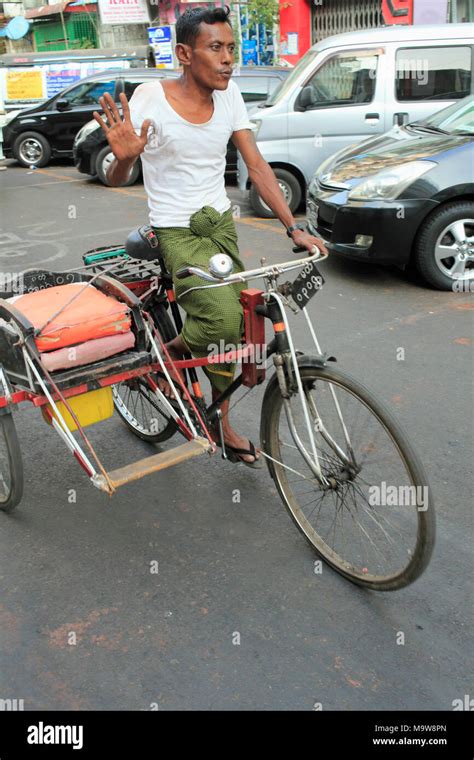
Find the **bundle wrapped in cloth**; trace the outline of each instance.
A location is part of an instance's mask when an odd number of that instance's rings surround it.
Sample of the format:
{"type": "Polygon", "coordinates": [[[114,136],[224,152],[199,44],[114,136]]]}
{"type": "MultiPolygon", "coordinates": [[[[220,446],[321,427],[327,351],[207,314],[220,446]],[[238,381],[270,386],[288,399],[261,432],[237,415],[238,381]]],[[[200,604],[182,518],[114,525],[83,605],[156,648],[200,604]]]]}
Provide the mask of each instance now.
{"type": "Polygon", "coordinates": [[[66,369],[100,360],[133,347],[135,343],[135,338],[131,329],[131,319],[128,306],[114,298],[105,294],[92,285],[81,283],[71,283],[13,297],[9,300],[34,326],[39,332],[35,340],[38,349],[41,353],[44,366],[50,371],[66,369]]]}

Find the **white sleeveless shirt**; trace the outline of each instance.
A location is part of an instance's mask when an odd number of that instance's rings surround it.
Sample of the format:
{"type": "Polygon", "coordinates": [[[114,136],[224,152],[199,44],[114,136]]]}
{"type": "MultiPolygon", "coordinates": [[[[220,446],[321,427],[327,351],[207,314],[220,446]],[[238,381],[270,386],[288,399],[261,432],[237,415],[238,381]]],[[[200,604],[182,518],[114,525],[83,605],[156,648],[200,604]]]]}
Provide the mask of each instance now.
{"type": "Polygon", "coordinates": [[[224,178],[227,144],[233,132],[251,127],[243,99],[237,84],[229,79],[227,90],[213,90],[214,111],[209,121],[201,124],[194,124],[181,117],[167,101],[161,82],[157,81],[138,86],[130,101],[131,121],[138,133],[145,118],[153,121],[148,134],[148,142],[141,156],[144,184],[148,199],[150,225],[154,227],[189,227],[189,218],[197,210],[206,205],[214,207],[221,214],[230,208],[231,203],[226,193],[224,178]]]}

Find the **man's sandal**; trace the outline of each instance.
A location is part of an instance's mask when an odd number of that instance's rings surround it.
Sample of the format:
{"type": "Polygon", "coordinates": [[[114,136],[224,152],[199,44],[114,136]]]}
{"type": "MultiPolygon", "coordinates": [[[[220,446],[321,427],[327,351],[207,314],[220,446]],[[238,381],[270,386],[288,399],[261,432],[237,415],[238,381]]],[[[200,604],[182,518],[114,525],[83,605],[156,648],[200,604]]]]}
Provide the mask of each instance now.
{"type": "Polygon", "coordinates": [[[257,453],[254,444],[249,440],[250,445],[249,449],[238,448],[225,444],[225,450],[228,460],[233,463],[241,463],[254,469],[259,469],[263,468],[262,458],[257,459],[257,453]],[[254,461],[245,461],[242,457],[246,455],[250,455],[254,457],[254,461]]]}

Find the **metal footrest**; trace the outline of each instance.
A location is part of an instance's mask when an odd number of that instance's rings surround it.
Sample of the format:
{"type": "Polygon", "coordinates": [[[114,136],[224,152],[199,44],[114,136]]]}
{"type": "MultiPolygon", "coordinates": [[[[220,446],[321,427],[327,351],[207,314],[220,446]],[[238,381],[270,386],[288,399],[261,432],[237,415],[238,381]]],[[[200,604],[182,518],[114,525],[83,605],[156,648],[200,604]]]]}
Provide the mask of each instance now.
{"type": "MultiPolygon", "coordinates": [[[[137,480],[147,475],[180,463],[193,457],[200,455],[209,451],[210,445],[209,440],[199,437],[167,451],[156,454],[125,466],[109,472],[108,475],[114,490],[119,487],[132,481],[137,480]]],[[[92,479],[95,486],[109,493],[112,492],[106,478],[102,475],[97,475],[92,479]]]]}

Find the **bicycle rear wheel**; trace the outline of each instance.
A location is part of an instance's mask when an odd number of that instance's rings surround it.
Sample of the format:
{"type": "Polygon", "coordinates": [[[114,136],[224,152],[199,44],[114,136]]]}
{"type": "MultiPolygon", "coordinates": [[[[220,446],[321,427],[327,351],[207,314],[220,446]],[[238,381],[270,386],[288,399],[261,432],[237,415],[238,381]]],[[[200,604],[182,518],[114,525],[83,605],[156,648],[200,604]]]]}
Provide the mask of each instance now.
{"type": "Polygon", "coordinates": [[[320,466],[329,486],[322,487],[300,452],[291,431],[291,421],[307,451],[312,450],[299,392],[294,392],[288,402],[291,414],[288,418],[276,377],[272,378],[266,392],[262,409],[261,437],[263,451],[276,461],[267,460],[269,469],[281,497],[295,523],[319,555],[337,571],[356,584],[379,590],[394,590],[404,587],[420,576],[430,560],[435,538],[435,520],[431,491],[421,464],[402,428],[385,406],[364,386],[350,376],[332,367],[322,368],[302,363],[300,371],[320,466]],[[330,444],[329,440],[336,443],[340,450],[330,444]],[[344,421],[342,426],[337,405],[344,421]]]}
{"type": "MultiPolygon", "coordinates": [[[[172,437],[178,430],[168,411],[151,388],[144,376],[113,385],[112,389],[115,408],[126,425],[138,438],[153,443],[161,443],[172,437]]],[[[155,304],[151,310],[152,317],[157,329],[165,342],[172,340],[177,334],[163,304],[155,304]]],[[[152,378],[156,381],[156,377],[152,378]]]]}
{"type": "Polygon", "coordinates": [[[11,413],[0,414],[0,510],[8,513],[12,511],[22,499],[24,482],[22,456],[14,422],[11,413]]]}

